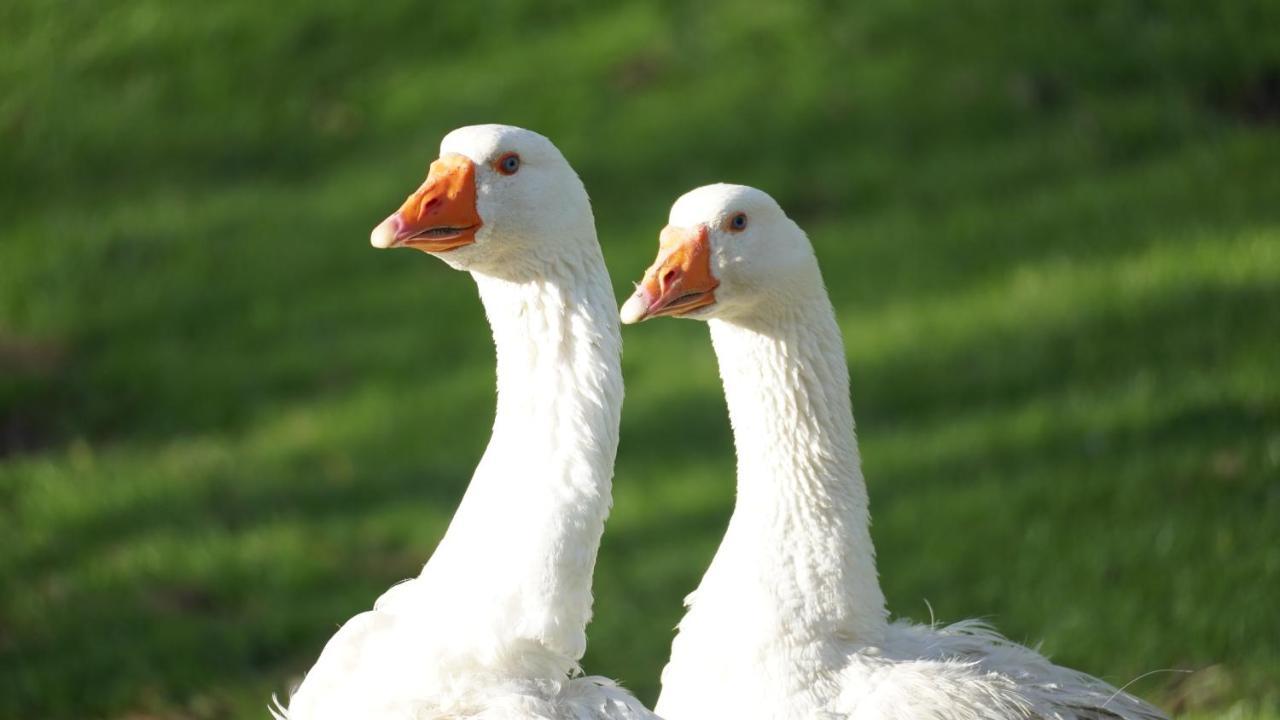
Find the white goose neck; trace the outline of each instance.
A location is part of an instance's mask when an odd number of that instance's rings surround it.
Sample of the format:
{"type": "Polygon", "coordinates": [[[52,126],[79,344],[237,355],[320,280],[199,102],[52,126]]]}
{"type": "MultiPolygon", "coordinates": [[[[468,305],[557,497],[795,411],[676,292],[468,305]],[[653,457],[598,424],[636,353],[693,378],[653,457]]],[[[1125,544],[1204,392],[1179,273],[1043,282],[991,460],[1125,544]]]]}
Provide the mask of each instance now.
{"type": "Polygon", "coordinates": [[[723,382],[738,456],[738,493],[732,521],[720,552],[728,561],[754,563],[755,585],[780,610],[780,641],[877,643],[883,636],[887,614],[876,572],[869,526],[868,501],[854,429],[843,342],[832,308],[819,279],[813,294],[773,304],[750,322],[712,319],[709,324],[723,382]]]}
{"type": "Polygon", "coordinates": [[[591,617],[591,581],[603,525],[609,510],[622,398],[619,326],[608,276],[593,231],[536,268],[510,268],[501,272],[472,270],[492,329],[497,355],[497,407],[491,440],[448,532],[424,572],[442,575],[433,585],[451,586],[465,612],[459,614],[489,624],[476,634],[493,633],[499,650],[539,645],[567,663],[557,671],[568,672],[585,651],[585,627],[591,617]]]}
{"type": "MultiPolygon", "coordinates": [[[[527,277],[524,272],[500,275],[473,272],[493,335],[497,358],[498,401],[493,441],[501,439],[547,460],[587,459],[604,471],[606,497],[616,450],[622,395],[620,362],[621,342],[612,293],[602,258],[597,248],[560,256],[527,277]],[[524,438],[531,433],[550,433],[556,442],[545,446],[531,446],[524,438]],[[540,427],[527,426],[535,420],[540,427]]],[[[546,479],[557,482],[575,479],[551,472],[546,479]]],[[[599,489],[599,478],[591,477],[590,488],[599,489]]]]}

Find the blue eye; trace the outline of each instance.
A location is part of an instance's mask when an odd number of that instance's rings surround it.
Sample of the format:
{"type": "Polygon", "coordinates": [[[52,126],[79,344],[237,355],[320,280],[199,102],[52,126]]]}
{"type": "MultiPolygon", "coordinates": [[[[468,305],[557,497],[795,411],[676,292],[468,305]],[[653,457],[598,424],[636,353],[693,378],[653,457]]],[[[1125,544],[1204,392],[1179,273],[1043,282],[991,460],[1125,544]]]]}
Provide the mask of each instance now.
{"type": "Polygon", "coordinates": [[[513,175],[519,170],[521,162],[519,155],[513,152],[507,153],[500,157],[496,164],[496,168],[502,173],[506,175],[513,175]]]}
{"type": "Polygon", "coordinates": [[[741,232],[747,227],[748,221],[746,214],[739,212],[732,216],[728,224],[729,230],[736,232],[741,232]]]}

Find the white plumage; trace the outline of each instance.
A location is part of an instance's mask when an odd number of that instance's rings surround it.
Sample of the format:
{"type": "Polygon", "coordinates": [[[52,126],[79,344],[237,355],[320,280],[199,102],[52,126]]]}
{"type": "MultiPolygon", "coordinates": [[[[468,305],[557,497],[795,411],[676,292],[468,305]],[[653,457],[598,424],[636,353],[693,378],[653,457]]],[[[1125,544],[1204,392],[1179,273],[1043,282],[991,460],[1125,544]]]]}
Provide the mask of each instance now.
{"type": "Polygon", "coordinates": [[[295,720],[419,720],[469,718],[489,720],[592,720],[652,718],[634,697],[606,679],[581,676],[577,664],[586,648],[585,627],[591,615],[591,581],[599,541],[608,510],[622,396],[619,335],[611,288],[598,245],[589,200],[576,174],[548,139],[523,129],[489,125],[458,129],[446,136],[428,182],[372,234],[375,247],[410,245],[427,250],[475,278],[492,330],[497,353],[498,400],[492,438],[444,538],[418,577],[391,588],[370,611],[355,616],[336,633],[279,716],[295,720]]]}
{"type": "Polygon", "coordinates": [[[1161,711],[1097,679],[1054,665],[1033,650],[1011,643],[983,624],[970,622],[943,627],[890,623],[877,576],[869,526],[867,495],[855,435],[843,341],[810,243],[767,193],[741,186],[713,185],[689,192],[674,203],[657,261],[622,310],[623,321],[633,322],[661,314],[707,319],[720,368],[738,455],[738,492],[734,512],[719,550],[696,591],[688,597],[655,711],[667,720],[824,718],[857,719],[991,719],[1162,718],[1161,711]]]}

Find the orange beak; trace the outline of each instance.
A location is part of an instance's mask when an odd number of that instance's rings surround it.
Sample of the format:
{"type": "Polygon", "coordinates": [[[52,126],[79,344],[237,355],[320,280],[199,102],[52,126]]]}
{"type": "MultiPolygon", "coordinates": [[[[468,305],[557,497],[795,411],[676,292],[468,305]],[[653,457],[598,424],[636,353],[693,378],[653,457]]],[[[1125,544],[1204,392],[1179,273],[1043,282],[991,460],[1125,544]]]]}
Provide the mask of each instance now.
{"type": "Polygon", "coordinates": [[[691,229],[668,226],[660,233],[658,258],[647,271],[632,297],[627,300],[620,311],[622,322],[629,324],[660,316],[682,316],[715,303],[714,291],[720,283],[711,272],[711,250],[706,225],[691,229]]]}
{"type": "Polygon", "coordinates": [[[403,204],[399,209],[375,228],[371,235],[371,244],[376,248],[414,247],[427,252],[443,252],[475,242],[475,235],[482,224],[476,206],[475,166],[471,160],[459,154],[446,154],[432,163],[426,180],[403,204]]]}

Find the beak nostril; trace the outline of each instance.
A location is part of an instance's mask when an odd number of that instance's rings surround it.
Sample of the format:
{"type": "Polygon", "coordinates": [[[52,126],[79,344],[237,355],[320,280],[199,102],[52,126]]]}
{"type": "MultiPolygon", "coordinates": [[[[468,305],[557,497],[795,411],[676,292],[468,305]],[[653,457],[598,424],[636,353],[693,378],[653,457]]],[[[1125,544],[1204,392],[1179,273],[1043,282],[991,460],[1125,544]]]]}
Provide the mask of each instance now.
{"type": "Polygon", "coordinates": [[[680,277],[680,271],[676,268],[672,268],[667,270],[662,274],[660,283],[663,290],[667,288],[680,277]]]}

